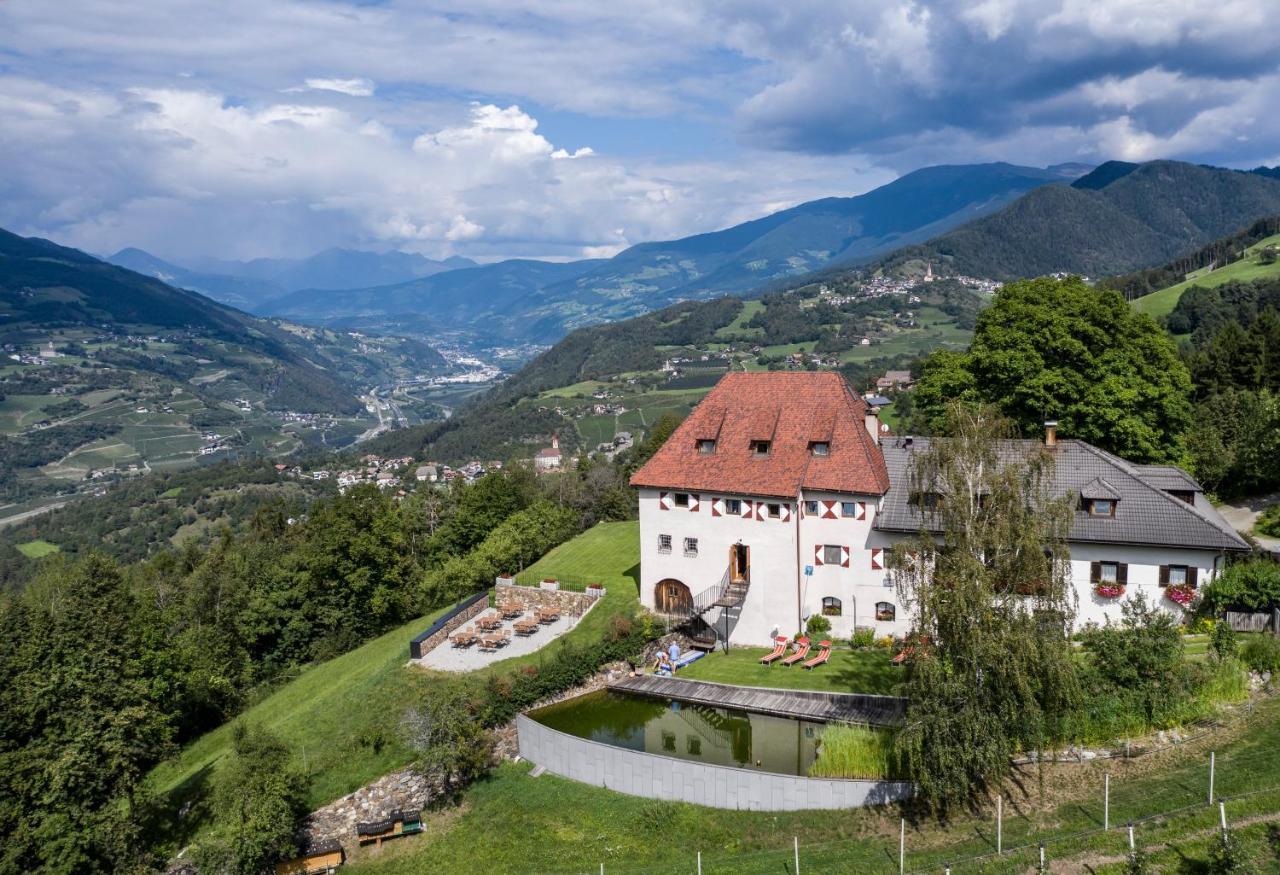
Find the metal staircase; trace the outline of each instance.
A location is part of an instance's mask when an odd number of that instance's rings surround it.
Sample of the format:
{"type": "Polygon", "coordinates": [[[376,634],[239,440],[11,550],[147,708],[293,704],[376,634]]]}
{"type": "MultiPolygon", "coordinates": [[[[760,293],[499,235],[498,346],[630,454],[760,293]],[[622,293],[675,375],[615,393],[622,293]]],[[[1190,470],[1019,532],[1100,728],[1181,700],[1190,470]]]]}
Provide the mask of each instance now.
{"type": "Polygon", "coordinates": [[[708,620],[707,614],[719,608],[721,618],[727,618],[728,612],[741,606],[745,600],[750,584],[749,573],[735,578],[731,576],[731,569],[727,566],[725,572],[717,583],[694,596],[690,605],[683,612],[666,614],[675,628],[681,628],[691,637],[694,646],[703,649],[714,649],[720,637],[715,627],[717,623],[708,620]]]}

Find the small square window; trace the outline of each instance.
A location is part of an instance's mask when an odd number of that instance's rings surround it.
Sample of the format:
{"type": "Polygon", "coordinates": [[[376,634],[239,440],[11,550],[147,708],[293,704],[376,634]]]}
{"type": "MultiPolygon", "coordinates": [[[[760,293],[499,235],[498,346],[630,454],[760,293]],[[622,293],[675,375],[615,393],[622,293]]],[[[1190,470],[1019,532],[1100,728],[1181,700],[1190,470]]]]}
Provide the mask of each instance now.
{"type": "Polygon", "coordinates": [[[808,515],[819,515],[819,502],[815,500],[805,500],[805,513],[808,515]]]}
{"type": "Polygon", "coordinates": [[[1170,565],[1168,568],[1168,584],[1172,586],[1178,586],[1185,585],[1188,580],[1188,571],[1187,566],[1179,565],[1170,565]]]}
{"type": "Polygon", "coordinates": [[[827,565],[839,565],[843,562],[842,551],[842,547],[838,545],[824,545],[823,550],[823,562],[827,565]]]}
{"type": "Polygon", "coordinates": [[[767,505],[767,513],[770,518],[779,518],[781,515],[781,505],[776,503],[771,503],[767,505]]]}
{"type": "Polygon", "coordinates": [[[810,442],[810,451],[813,456],[825,457],[830,455],[830,446],[829,442],[821,441],[810,442]]]}
{"type": "Polygon", "coordinates": [[[1118,582],[1118,563],[1112,562],[1101,562],[1099,565],[1099,574],[1101,582],[1114,583],[1118,582]]]}
{"type": "Polygon", "coordinates": [[[663,751],[676,752],[676,736],[673,732],[667,731],[663,731],[661,735],[661,744],[663,751]]]}
{"type": "Polygon", "coordinates": [[[676,493],[674,497],[674,503],[676,507],[686,508],[689,507],[690,501],[690,496],[686,493],[676,493]]]}
{"type": "Polygon", "coordinates": [[[753,440],[751,443],[751,452],[756,456],[769,456],[771,449],[771,442],[767,440],[753,440]]]}
{"type": "Polygon", "coordinates": [[[697,442],[697,448],[699,453],[703,455],[710,455],[715,453],[716,447],[716,441],[709,439],[702,439],[697,442]]]}
{"type": "Polygon", "coordinates": [[[696,557],[698,554],[698,538],[686,537],[683,542],[684,555],[687,557],[696,557]]]}
{"type": "Polygon", "coordinates": [[[841,513],[842,517],[848,518],[857,517],[857,502],[846,501],[841,503],[841,513]]]}
{"type": "Polygon", "coordinates": [[[688,736],[686,741],[687,753],[691,756],[701,756],[701,739],[696,736],[688,736]]]}
{"type": "Polygon", "coordinates": [[[660,553],[670,553],[672,549],[672,536],[668,534],[658,534],[658,549],[660,553]]]}
{"type": "Polygon", "coordinates": [[[734,515],[741,515],[741,500],[737,499],[725,499],[725,509],[727,514],[734,515]]]}
{"type": "Polygon", "coordinates": [[[1108,499],[1092,499],[1089,505],[1089,511],[1092,516],[1114,516],[1115,502],[1108,499]]]}

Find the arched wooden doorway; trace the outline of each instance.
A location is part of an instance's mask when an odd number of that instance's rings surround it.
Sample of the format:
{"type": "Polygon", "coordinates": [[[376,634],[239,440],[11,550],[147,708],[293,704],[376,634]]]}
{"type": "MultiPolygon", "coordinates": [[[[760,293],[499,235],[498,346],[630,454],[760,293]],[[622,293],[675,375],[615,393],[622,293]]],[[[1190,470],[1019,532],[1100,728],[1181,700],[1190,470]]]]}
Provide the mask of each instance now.
{"type": "Polygon", "coordinates": [[[688,586],[675,579],[664,579],[655,586],[655,607],[658,613],[677,615],[688,614],[692,612],[693,604],[692,596],[688,586]]]}

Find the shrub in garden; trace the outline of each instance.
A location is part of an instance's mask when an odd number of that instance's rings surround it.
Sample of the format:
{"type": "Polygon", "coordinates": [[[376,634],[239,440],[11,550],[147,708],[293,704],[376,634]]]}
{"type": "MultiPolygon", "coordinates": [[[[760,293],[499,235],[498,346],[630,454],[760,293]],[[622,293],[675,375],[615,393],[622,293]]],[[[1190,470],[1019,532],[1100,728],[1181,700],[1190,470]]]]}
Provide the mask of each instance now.
{"type": "Polygon", "coordinates": [[[856,649],[873,647],[875,644],[875,632],[873,628],[869,627],[857,627],[854,632],[851,638],[851,646],[856,649]]]}
{"type": "Polygon", "coordinates": [[[1255,530],[1260,534],[1272,537],[1280,537],[1280,505],[1272,505],[1264,510],[1258,518],[1255,524],[1255,530]]]}
{"type": "Polygon", "coordinates": [[[1237,651],[1237,645],[1236,634],[1230,625],[1224,619],[1214,624],[1210,636],[1210,647],[1219,660],[1235,656],[1237,651]]]}
{"type": "Polygon", "coordinates": [[[806,635],[812,640],[820,638],[829,633],[831,629],[831,622],[826,616],[819,614],[813,614],[808,619],[806,623],[806,635]]]}
{"type": "Polygon", "coordinates": [[[1259,634],[1250,636],[1241,649],[1241,657],[1244,663],[1256,671],[1280,671],[1280,638],[1267,634],[1259,634]]]}

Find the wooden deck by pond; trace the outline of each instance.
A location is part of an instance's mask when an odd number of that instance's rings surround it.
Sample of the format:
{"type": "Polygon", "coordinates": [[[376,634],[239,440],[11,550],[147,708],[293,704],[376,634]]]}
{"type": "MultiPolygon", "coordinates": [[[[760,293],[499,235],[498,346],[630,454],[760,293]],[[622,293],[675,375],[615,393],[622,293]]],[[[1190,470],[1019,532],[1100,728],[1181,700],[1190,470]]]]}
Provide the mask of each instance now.
{"type": "Polygon", "coordinates": [[[889,726],[900,724],[905,713],[906,699],[898,697],[862,694],[848,694],[735,686],[717,683],[651,675],[638,675],[608,684],[609,689],[620,692],[671,699],[690,703],[826,722],[833,721],[889,726]]]}

